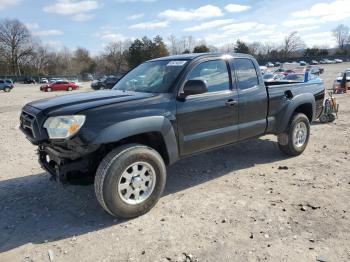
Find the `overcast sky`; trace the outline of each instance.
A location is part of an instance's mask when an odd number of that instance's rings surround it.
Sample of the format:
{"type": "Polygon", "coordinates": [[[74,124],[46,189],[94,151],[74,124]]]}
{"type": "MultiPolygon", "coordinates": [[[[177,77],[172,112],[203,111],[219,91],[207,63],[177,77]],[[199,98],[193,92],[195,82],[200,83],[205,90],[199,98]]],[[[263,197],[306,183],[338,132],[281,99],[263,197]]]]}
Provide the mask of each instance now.
{"type": "Polygon", "coordinates": [[[297,0],[291,1],[269,0],[242,0],[232,1],[222,0],[218,1],[196,0],[89,0],[82,1],[76,0],[0,0],[0,18],[17,18],[28,26],[34,35],[40,36],[43,42],[57,48],[64,46],[71,48],[82,46],[88,48],[93,54],[101,51],[106,43],[114,40],[133,39],[146,35],[152,37],[158,34],[166,39],[171,33],[177,37],[192,35],[197,39],[204,39],[208,44],[221,45],[226,43],[235,42],[238,38],[249,41],[278,42],[287,34],[295,30],[299,31],[308,46],[334,46],[335,43],[330,31],[340,23],[350,26],[350,0],[297,0]]]}

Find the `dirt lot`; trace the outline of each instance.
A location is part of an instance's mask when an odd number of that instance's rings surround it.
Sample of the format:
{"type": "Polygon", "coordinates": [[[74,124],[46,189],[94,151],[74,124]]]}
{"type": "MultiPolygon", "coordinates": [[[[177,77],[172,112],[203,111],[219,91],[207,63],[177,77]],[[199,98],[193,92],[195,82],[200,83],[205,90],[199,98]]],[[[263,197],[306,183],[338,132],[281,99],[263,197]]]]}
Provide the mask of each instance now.
{"type": "MultiPolygon", "coordinates": [[[[287,158],[278,151],[275,137],[268,136],[184,160],[169,168],[166,192],[154,209],[144,216],[128,221],[116,220],[102,210],[95,199],[93,186],[64,186],[50,181],[48,176],[38,165],[34,148],[18,129],[20,109],[25,103],[37,99],[67,93],[41,93],[36,86],[18,86],[10,94],[0,92],[0,203],[0,261],[67,261],[317,261],[350,261],[350,94],[336,96],[342,108],[338,118],[334,124],[313,124],[310,143],[305,153],[297,158],[287,158]]],[[[350,68],[350,63],[337,65],[326,65],[323,77],[329,89],[337,73],[346,68],[350,68]]],[[[90,90],[87,85],[82,91],[90,90]]]]}

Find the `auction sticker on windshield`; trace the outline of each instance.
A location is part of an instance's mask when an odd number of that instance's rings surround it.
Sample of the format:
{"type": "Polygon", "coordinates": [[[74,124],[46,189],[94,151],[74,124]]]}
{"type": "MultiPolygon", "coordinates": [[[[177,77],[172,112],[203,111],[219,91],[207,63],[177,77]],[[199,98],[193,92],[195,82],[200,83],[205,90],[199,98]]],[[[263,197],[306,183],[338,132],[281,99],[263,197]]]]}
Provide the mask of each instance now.
{"type": "Polygon", "coordinates": [[[180,61],[171,61],[166,65],[169,66],[182,66],[186,64],[187,62],[188,61],[184,61],[178,60],[180,61]]]}

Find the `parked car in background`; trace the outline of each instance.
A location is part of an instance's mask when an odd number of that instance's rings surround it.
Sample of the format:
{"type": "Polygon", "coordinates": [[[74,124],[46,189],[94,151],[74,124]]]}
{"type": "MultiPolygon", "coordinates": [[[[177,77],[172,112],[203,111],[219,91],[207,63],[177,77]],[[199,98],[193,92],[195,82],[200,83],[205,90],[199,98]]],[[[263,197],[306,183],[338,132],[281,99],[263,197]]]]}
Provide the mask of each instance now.
{"type": "Polygon", "coordinates": [[[263,78],[264,82],[270,82],[282,79],[285,76],[281,74],[269,73],[267,73],[263,75],[263,78]]]}
{"type": "Polygon", "coordinates": [[[265,82],[274,81],[275,79],[275,74],[271,73],[267,73],[263,75],[263,79],[265,82]]]}
{"type": "Polygon", "coordinates": [[[333,60],[337,63],[343,63],[343,60],[341,59],[335,59],[333,60]]]}
{"type": "Polygon", "coordinates": [[[40,78],[39,83],[44,84],[49,83],[48,79],[46,78],[40,78]]]}
{"type": "Polygon", "coordinates": [[[271,68],[269,67],[274,67],[275,66],[272,62],[268,62],[267,64],[266,62],[266,67],[271,68]]]}
{"type": "Polygon", "coordinates": [[[274,74],[276,74],[287,75],[293,73],[295,73],[295,71],[290,69],[280,68],[276,70],[275,69],[274,74]]]}
{"type": "Polygon", "coordinates": [[[289,74],[285,76],[282,80],[286,80],[298,82],[304,82],[304,74],[300,74],[292,73],[293,74],[289,74]]]}
{"type": "Polygon", "coordinates": [[[281,74],[285,72],[287,70],[283,68],[279,68],[275,70],[274,73],[277,74],[281,74]]]}
{"type": "Polygon", "coordinates": [[[100,90],[102,86],[102,82],[108,77],[101,77],[103,78],[96,79],[91,82],[91,88],[95,90],[100,90]]]}
{"type": "Polygon", "coordinates": [[[6,79],[0,79],[0,90],[5,92],[9,92],[14,88],[14,84],[13,84],[12,80],[6,79]]]}
{"type": "Polygon", "coordinates": [[[58,81],[64,81],[60,78],[51,78],[49,82],[52,83],[54,83],[58,81]]]}
{"type": "Polygon", "coordinates": [[[320,63],[316,60],[313,60],[309,63],[312,65],[317,65],[320,63]]]}
{"type": "Polygon", "coordinates": [[[84,73],[83,76],[83,81],[93,81],[94,79],[93,75],[89,73],[84,73]]]}
{"type": "Polygon", "coordinates": [[[308,64],[304,61],[299,61],[299,65],[302,66],[306,66],[308,64]]]}
{"type": "Polygon", "coordinates": [[[320,62],[320,64],[335,64],[336,63],[335,60],[326,59],[322,59],[320,62]]]}
{"type": "Polygon", "coordinates": [[[262,74],[265,74],[266,70],[267,72],[267,67],[265,66],[259,66],[260,70],[262,74]]]}
{"type": "Polygon", "coordinates": [[[119,77],[111,76],[113,77],[107,77],[102,83],[102,87],[99,89],[112,89],[119,80],[121,78],[119,77]]]}
{"type": "Polygon", "coordinates": [[[91,84],[91,88],[95,90],[108,89],[109,89],[113,88],[115,84],[119,81],[120,77],[113,76],[110,76],[103,78],[99,80],[94,80],[91,84]]]}
{"type": "MultiPolygon", "coordinates": [[[[288,81],[287,82],[293,83],[294,82],[301,83],[305,82],[305,74],[303,73],[293,73],[295,74],[290,74],[281,79],[280,80],[280,81],[284,82],[288,81]]],[[[313,74],[309,74],[308,77],[307,82],[310,83],[322,83],[323,85],[323,81],[319,78],[319,76],[313,74]]]]}
{"type": "Polygon", "coordinates": [[[44,85],[43,84],[40,88],[40,90],[45,92],[58,91],[71,91],[76,90],[79,88],[74,82],[62,81],[58,81],[56,82],[44,85]]]}
{"type": "Polygon", "coordinates": [[[341,82],[343,78],[344,74],[346,74],[347,84],[347,88],[350,89],[350,68],[349,70],[345,70],[345,72],[339,74],[337,78],[334,81],[333,86],[333,90],[338,90],[340,88],[341,82]]]}
{"type": "Polygon", "coordinates": [[[280,62],[276,62],[273,64],[277,67],[281,66],[281,63],[280,62]]]}
{"type": "Polygon", "coordinates": [[[35,79],[31,77],[28,77],[24,79],[23,82],[25,84],[35,84],[36,83],[35,79]]]}
{"type": "Polygon", "coordinates": [[[68,80],[68,81],[76,84],[79,88],[83,86],[83,85],[80,81],[79,83],[79,79],[77,78],[72,79],[68,80]]]}
{"type": "Polygon", "coordinates": [[[317,75],[323,74],[324,72],[324,68],[317,66],[311,66],[310,69],[310,73],[317,75]]]}
{"type": "Polygon", "coordinates": [[[295,74],[296,72],[294,70],[288,69],[290,70],[285,70],[283,73],[283,75],[287,76],[287,75],[291,74],[295,74]]]}

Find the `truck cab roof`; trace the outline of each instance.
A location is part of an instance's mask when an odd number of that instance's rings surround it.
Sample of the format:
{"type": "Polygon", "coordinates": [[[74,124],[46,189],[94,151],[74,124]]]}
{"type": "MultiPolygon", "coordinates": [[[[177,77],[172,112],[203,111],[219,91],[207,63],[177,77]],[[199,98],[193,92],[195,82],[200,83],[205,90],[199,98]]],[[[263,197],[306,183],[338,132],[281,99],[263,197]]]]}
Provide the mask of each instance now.
{"type": "Polygon", "coordinates": [[[249,58],[253,58],[253,56],[247,54],[237,53],[191,53],[193,54],[188,54],[174,55],[165,57],[157,58],[149,61],[151,61],[151,62],[155,61],[174,60],[187,60],[189,61],[194,60],[200,58],[224,57],[225,56],[237,57],[242,58],[240,57],[249,58]]]}

